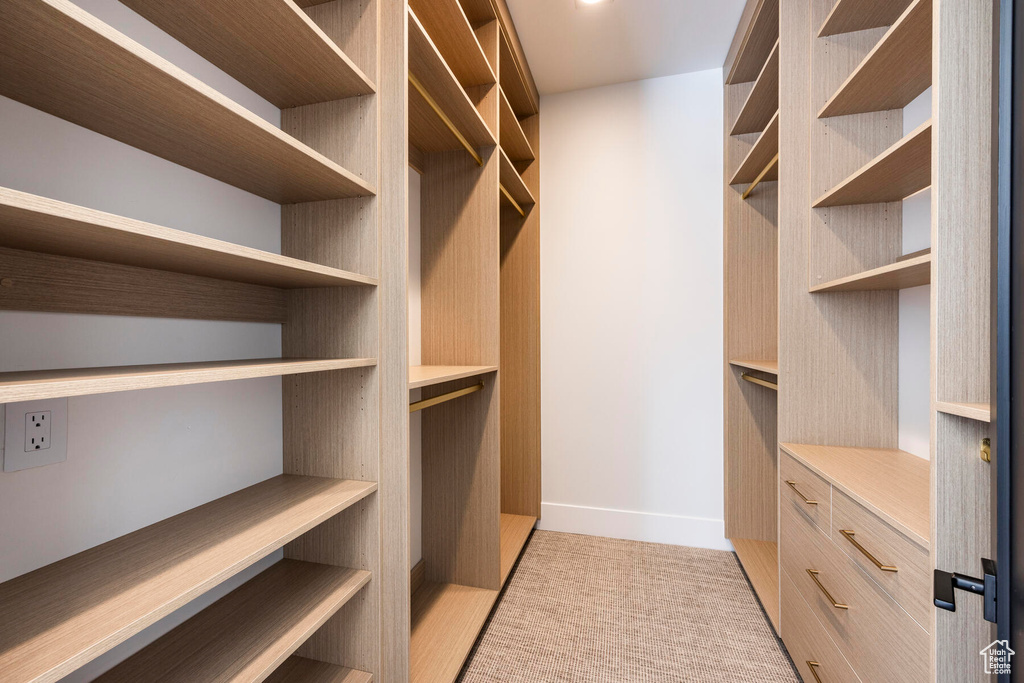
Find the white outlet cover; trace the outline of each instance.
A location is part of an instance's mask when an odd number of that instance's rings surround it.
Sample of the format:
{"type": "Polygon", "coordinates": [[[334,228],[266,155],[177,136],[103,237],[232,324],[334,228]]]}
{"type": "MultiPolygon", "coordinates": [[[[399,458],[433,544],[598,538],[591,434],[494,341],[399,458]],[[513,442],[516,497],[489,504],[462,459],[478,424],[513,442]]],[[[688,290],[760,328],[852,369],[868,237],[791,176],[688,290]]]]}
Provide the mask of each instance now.
{"type": "Polygon", "coordinates": [[[67,457],[68,398],[59,398],[7,404],[0,409],[4,409],[3,452],[3,472],[10,472],[65,462],[67,457]],[[51,429],[51,445],[47,449],[25,452],[25,440],[26,418],[27,413],[50,411],[52,420],[51,429]]]}

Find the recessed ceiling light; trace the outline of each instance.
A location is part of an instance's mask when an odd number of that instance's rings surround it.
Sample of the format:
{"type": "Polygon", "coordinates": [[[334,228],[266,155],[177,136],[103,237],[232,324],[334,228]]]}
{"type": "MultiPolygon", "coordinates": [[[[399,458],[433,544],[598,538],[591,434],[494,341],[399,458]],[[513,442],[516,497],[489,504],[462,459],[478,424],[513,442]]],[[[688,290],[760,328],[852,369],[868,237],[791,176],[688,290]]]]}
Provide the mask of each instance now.
{"type": "Polygon", "coordinates": [[[602,4],[606,4],[611,2],[614,0],[575,0],[577,8],[587,8],[595,5],[602,4]]]}

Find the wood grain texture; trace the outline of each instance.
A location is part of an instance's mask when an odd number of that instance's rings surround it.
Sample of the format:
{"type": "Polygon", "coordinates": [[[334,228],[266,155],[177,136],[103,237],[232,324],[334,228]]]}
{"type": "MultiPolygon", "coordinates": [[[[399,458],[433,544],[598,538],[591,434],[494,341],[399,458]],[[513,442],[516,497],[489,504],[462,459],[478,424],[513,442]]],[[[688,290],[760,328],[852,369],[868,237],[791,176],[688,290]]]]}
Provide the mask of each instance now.
{"type": "Polygon", "coordinates": [[[279,203],[373,195],[373,187],[346,169],[299,142],[170,63],[65,0],[19,0],[0,7],[0,40],[5,67],[0,75],[0,94],[279,203]]]}
{"type": "Polygon", "coordinates": [[[0,603],[7,618],[0,623],[0,665],[9,681],[55,681],[305,532],[376,491],[375,483],[306,477],[279,476],[193,509],[12,580],[0,585],[0,603]]]}
{"type": "Polygon", "coordinates": [[[931,86],[932,46],[932,0],[915,0],[818,113],[818,118],[903,108],[931,86]]]}
{"type": "Polygon", "coordinates": [[[512,161],[517,162],[534,160],[536,156],[524,132],[520,123],[503,91],[500,91],[500,106],[499,110],[500,118],[499,126],[501,147],[512,161]]]}
{"type": "Polygon", "coordinates": [[[498,371],[498,366],[409,366],[409,389],[415,389],[465,378],[478,376],[498,371]]]}
{"type": "Polygon", "coordinates": [[[497,80],[466,16],[457,0],[410,0],[409,7],[417,16],[443,57],[463,87],[495,83],[497,80]]]}
{"type": "MultiPolygon", "coordinates": [[[[778,111],[771,119],[729,181],[729,185],[752,183],[764,170],[772,160],[779,154],[778,137],[778,111]]],[[[777,176],[767,180],[777,180],[777,176]]]]}
{"type": "Polygon", "coordinates": [[[266,679],[267,683],[372,683],[373,676],[369,673],[292,655],[266,679]]]}
{"type": "Polygon", "coordinates": [[[730,132],[731,136],[759,132],[763,131],[779,109],[779,78],[780,50],[777,38],[775,44],[755,82],[747,99],[737,114],[730,132]]]}
{"type": "Polygon", "coordinates": [[[455,681],[498,596],[498,591],[450,584],[427,582],[412,598],[412,629],[410,655],[410,680],[414,683],[450,683],[455,681]]]}
{"type": "Polygon", "coordinates": [[[930,120],[915,130],[814,202],[813,208],[889,202],[901,200],[929,186],[931,181],[932,126],[930,120]]]}
{"type": "Polygon", "coordinates": [[[928,549],[930,521],[929,510],[930,494],[929,490],[930,470],[929,461],[897,449],[857,448],[783,443],[779,446],[797,460],[924,549],[928,549]]]}
{"type": "Polygon", "coordinates": [[[289,0],[256,4],[237,0],[187,0],[171,3],[154,0],[122,0],[123,3],[278,107],[285,108],[372,93],[376,87],[367,77],[298,6],[289,0]]]}
{"type": "Polygon", "coordinates": [[[935,405],[935,409],[939,412],[951,415],[955,415],[988,423],[991,421],[991,409],[989,404],[985,403],[954,402],[936,401],[935,405]]]}
{"type": "Polygon", "coordinates": [[[206,681],[217,683],[232,681],[263,681],[281,664],[323,623],[371,580],[370,572],[289,560],[282,560],[98,678],[96,683],[136,683],[143,680],[159,683],[206,681]]]}
{"type": "Polygon", "coordinates": [[[759,360],[737,359],[730,359],[729,364],[735,366],[754,370],[764,372],[769,374],[778,375],[778,362],[773,360],[759,360]]]}
{"type": "Polygon", "coordinates": [[[536,101],[530,93],[530,88],[526,83],[524,72],[520,62],[515,55],[506,34],[502,31],[499,43],[499,62],[500,66],[499,77],[500,85],[517,117],[525,117],[539,113],[536,101]]]}
{"type": "Polygon", "coordinates": [[[156,225],[6,188],[0,188],[0,246],[45,253],[274,287],[289,288],[341,286],[359,284],[376,284],[376,278],[349,272],[156,225]]]}
{"type": "Polygon", "coordinates": [[[330,0],[318,3],[296,2],[307,15],[328,37],[366,76],[370,82],[377,82],[380,69],[378,57],[382,63],[387,57],[386,49],[393,49],[397,41],[404,41],[404,37],[400,32],[394,36],[394,44],[387,43],[381,28],[384,10],[382,3],[377,0],[330,0]]]}
{"type": "Polygon", "coordinates": [[[500,159],[500,183],[522,207],[529,205],[536,204],[536,199],[509,158],[504,149],[499,149],[500,159]]]}
{"type": "Polygon", "coordinates": [[[414,595],[424,584],[426,571],[424,560],[421,558],[412,568],[410,574],[410,595],[414,595]]]}
{"type": "Polygon", "coordinates": [[[780,509],[790,509],[814,525],[824,538],[830,537],[831,531],[832,509],[832,488],[830,482],[820,476],[784,451],[781,457],[779,485],[780,495],[780,509]]]}
{"type": "Polygon", "coordinates": [[[781,587],[783,623],[783,640],[797,670],[804,681],[814,681],[814,673],[808,662],[815,662],[819,665],[815,669],[821,680],[831,683],[861,683],[848,662],[808,606],[797,590],[792,578],[784,570],[782,574],[781,587]]]}
{"type": "Polygon", "coordinates": [[[500,540],[501,562],[501,583],[504,585],[529,538],[536,522],[536,518],[529,516],[501,513],[501,520],[500,540]]]}
{"type": "Polygon", "coordinates": [[[739,560],[774,629],[778,634],[780,627],[780,608],[778,547],[776,542],[733,538],[731,542],[739,560]]]}
{"type": "Polygon", "coordinates": [[[0,373],[0,403],[138,390],[304,373],[313,373],[375,366],[376,358],[326,359],[299,358],[271,358],[204,362],[27,371],[0,373]]]}
{"type": "Polygon", "coordinates": [[[890,26],[897,20],[912,0],[837,0],[816,34],[822,37],[890,26]]]}
{"type": "MultiPolygon", "coordinates": [[[[768,58],[779,35],[779,0],[755,0],[747,5],[753,5],[746,27],[739,42],[734,44],[726,63],[727,67],[726,85],[754,81],[768,58]]],[[[745,26],[742,20],[740,26],[745,26]]]]}
{"type": "Polygon", "coordinates": [[[931,280],[932,256],[928,254],[849,276],[811,287],[809,291],[813,293],[836,292],[890,290],[905,289],[929,284],[931,280]]]}

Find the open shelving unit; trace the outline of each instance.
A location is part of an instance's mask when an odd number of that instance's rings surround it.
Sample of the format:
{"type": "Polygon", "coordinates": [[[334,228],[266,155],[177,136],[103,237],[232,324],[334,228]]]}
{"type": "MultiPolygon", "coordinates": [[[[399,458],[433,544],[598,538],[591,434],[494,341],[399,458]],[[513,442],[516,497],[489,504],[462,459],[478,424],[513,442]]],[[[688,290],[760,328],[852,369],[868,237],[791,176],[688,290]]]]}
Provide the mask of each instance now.
{"type": "Polygon", "coordinates": [[[777,39],[776,42],[756,80],[751,88],[748,96],[736,116],[731,129],[731,135],[738,135],[762,132],[778,111],[779,106],[779,43],[777,39]]]}
{"type": "Polygon", "coordinates": [[[930,284],[932,259],[930,254],[924,254],[902,260],[890,265],[884,266],[811,287],[809,291],[813,293],[828,292],[871,291],[905,289],[930,284]]]}

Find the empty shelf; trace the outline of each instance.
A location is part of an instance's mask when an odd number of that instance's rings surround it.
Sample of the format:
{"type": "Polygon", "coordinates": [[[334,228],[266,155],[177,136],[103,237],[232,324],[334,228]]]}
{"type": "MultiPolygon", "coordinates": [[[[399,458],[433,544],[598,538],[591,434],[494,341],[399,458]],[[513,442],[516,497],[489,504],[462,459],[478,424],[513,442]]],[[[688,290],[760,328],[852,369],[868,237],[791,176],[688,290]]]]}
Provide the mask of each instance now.
{"type": "Polygon", "coordinates": [[[893,290],[905,289],[929,284],[931,271],[931,253],[919,256],[811,287],[809,291],[813,293],[829,292],[893,290]]]}
{"type": "Polygon", "coordinates": [[[928,121],[903,138],[821,197],[813,204],[814,208],[899,201],[929,186],[931,182],[931,171],[932,123],[928,121]]]}
{"type": "Polygon", "coordinates": [[[512,161],[531,161],[536,158],[533,150],[503,90],[500,94],[499,115],[500,143],[502,148],[512,161]]]}
{"type": "Polygon", "coordinates": [[[937,401],[935,407],[938,412],[957,416],[988,423],[991,422],[991,409],[989,403],[971,402],[959,402],[937,401]]]}
{"type": "Polygon", "coordinates": [[[372,675],[369,673],[297,656],[291,656],[266,679],[266,683],[372,683],[372,675]]]}
{"type": "Polygon", "coordinates": [[[374,483],[285,475],[281,475],[1,584],[0,607],[5,617],[0,623],[0,667],[7,681],[56,680],[89,661],[376,490],[374,483]]]}
{"type": "Polygon", "coordinates": [[[776,375],[778,375],[778,361],[774,360],[763,360],[759,359],[755,360],[738,359],[734,359],[729,361],[731,365],[744,368],[776,375]]]}
{"type": "Polygon", "coordinates": [[[817,34],[821,37],[883,27],[892,25],[909,5],[910,0],[838,0],[817,34]]]}
{"type": "Polygon", "coordinates": [[[272,358],[265,359],[82,368],[0,373],[0,403],[86,395],[226,381],[376,366],[376,359],[363,358],[349,359],[304,359],[272,358]]]}
{"type": "Polygon", "coordinates": [[[930,462],[899,449],[865,448],[779,443],[782,449],[923,547],[928,549],[930,541],[930,462]]]}
{"type": "Polygon", "coordinates": [[[275,0],[255,6],[245,0],[121,0],[129,7],[278,107],[286,108],[374,93],[374,84],[297,5],[286,0],[275,0]]]}
{"type": "Polygon", "coordinates": [[[730,132],[731,135],[736,135],[760,132],[765,129],[779,108],[779,42],[777,39],[773,48],[747,99],[744,103],[730,132]]]}
{"type": "Polygon", "coordinates": [[[932,67],[932,0],[915,0],[824,106],[817,117],[822,118],[903,108],[922,93],[931,85],[932,67]]]}
{"type": "Polygon", "coordinates": [[[779,627],[780,607],[778,549],[776,542],[746,539],[730,539],[738,558],[766,613],[777,632],[779,627]]]}
{"type": "Polygon", "coordinates": [[[414,683],[435,683],[439,681],[454,681],[479,634],[497,598],[498,591],[459,585],[427,582],[412,596],[410,654],[410,681],[414,683]]]}
{"type": "Polygon", "coordinates": [[[731,69],[726,79],[726,84],[732,84],[753,81],[759,74],[779,35],[779,0],[762,0],[749,25],[731,69]]]}
{"type": "Polygon", "coordinates": [[[500,520],[500,555],[501,577],[502,584],[505,583],[512,569],[524,548],[536,522],[536,517],[502,513],[500,520]]]}
{"type": "Polygon", "coordinates": [[[374,189],[359,177],[275,127],[167,61],[65,0],[12,0],[0,6],[0,94],[281,204],[373,195],[374,189]]]}
{"type": "Polygon", "coordinates": [[[494,83],[496,79],[493,72],[470,24],[460,5],[458,0],[410,0],[409,7],[414,12],[458,80],[465,87],[494,83]]]}
{"type": "Polygon", "coordinates": [[[779,152],[779,113],[777,110],[753,146],[730,181],[730,185],[741,184],[749,184],[756,180],[762,172],[779,152]]]}
{"type": "MultiPolygon", "coordinates": [[[[415,14],[409,10],[409,70],[421,83],[430,96],[472,147],[495,146],[495,137],[443,58],[415,14]]],[[[462,144],[443,122],[428,101],[410,84],[409,91],[410,142],[422,152],[435,152],[462,149],[462,144]]]]}
{"type": "Polygon", "coordinates": [[[538,113],[537,104],[526,82],[526,77],[521,70],[519,61],[515,56],[504,32],[501,30],[499,43],[500,85],[517,117],[528,117],[538,113]]]}
{"type": "Polygon", "coordinates": [[[498,366],[425,366],[421,365],[409,367],[409,388],[414,389],[494,372],[498,371],[498,366]]]}
{"type": "Polygon", "coordinates": [[[377,279],[147,223],[5,188],[0,188],[0,246],[38,252],[282,288],[330,287],[352,285],[376,285],[377,279]]]}
{"type": "Polygon", "coordinates": [[[286,559],[279,562],[98,678],[96,683],[134,683],[156,679],[164,683],[192,683],[198,681],[263,681],[370,580],[370,572],[286,559]]]}
{"type": "Polygon", "coordinates": [[[521,205],[525,205],[536,204],[536,200],[523,180],[522,177],[503,149],[499,148],[500,156],[500,183],[511,195],[513,199],[521,205]]]}

